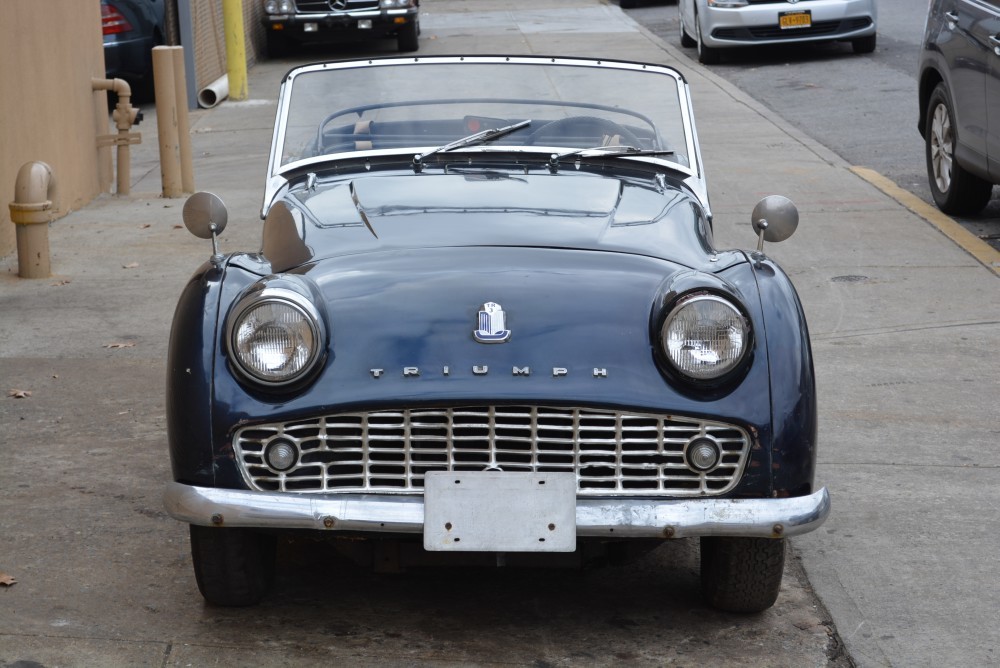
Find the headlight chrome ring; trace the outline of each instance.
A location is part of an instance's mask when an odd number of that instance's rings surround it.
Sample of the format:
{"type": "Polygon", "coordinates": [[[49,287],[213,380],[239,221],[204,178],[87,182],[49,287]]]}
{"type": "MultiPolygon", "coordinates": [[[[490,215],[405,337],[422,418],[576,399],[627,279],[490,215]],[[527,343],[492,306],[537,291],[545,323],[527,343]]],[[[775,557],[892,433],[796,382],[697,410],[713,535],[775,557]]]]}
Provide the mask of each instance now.
{"type": "Polygon", "coordinates": [[[695,381],[714,381],[722,378],[737,368],[746,355],[750,341],[750,328],[747,320],[739,309],[726,298],[707,292],[695,292],[679,299],[668,314],[661,328],[660,341],[664,355],[673,369],[685,378],[695,381]]]}
{"type": "Polygon", "coordinates": [[[230,354],[235,367],[249,380],[269,386],[278,387],[296,382],[313,370],[325,346],[325,329],[316,307],[306,298],[297,292],[283,288],[271,287],[245,297],[235,307],[229,320],[227,335],[230,354]]]}

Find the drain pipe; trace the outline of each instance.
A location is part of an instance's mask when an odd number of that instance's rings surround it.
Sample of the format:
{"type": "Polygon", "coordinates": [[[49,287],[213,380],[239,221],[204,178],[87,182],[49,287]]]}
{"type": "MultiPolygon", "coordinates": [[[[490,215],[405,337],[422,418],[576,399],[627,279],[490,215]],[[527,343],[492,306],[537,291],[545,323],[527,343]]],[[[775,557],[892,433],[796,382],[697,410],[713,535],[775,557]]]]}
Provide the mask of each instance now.
{"type": "Polygon", "coordinates": [[[129,84],[122,79],[104,79],[92,78],[92,87],[95,91],[99,90],[112,91],[117,94],[117,103],[113,112],[112,117],[118,131],[117,135],[103,135],[98,137],[98,146],[117,146],[117,185],[116,190],[118,195],[128,195],[130,191],[130,145],[141,143],[141,133],[129,133],[132,125],[137,124],[141,121],[141,111],[130,104],[131,92],[129,84]]]}
{"type": "Polygon", "coordinates": [[[16,226],[16,240],[19,265],[19,277],[24,278],[48,278],[51,272],[48,232],[48,227],[54,211],[55,189],[55,180],[50,165],[40,161],[27,162],[19,169],[15,184],[15,200],[9,204],[10,218],[16,226]]]}

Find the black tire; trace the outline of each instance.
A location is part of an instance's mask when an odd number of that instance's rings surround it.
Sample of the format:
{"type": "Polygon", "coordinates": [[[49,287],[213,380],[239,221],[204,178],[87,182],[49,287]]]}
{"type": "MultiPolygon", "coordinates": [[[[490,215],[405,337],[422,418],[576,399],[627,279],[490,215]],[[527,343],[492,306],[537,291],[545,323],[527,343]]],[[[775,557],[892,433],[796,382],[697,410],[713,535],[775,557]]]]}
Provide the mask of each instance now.
{"type": "Polygon", "coordinates": [[[291,43],[289,39],[283,35],[272,31],[266,34],[266,52],[269,59],[276,59],[285,57],[291,52],[291,43]]]}
{"type": "Polygon", "coordinates": [[[190,525],[191,548],[196,580],[200,591],[208,603],[220,606],[246,606],[258,603],[273,584],[275,568],[276,538],[272,535],[258,533],[248,529],[207,527],[190,525]]]}
{"type": "Polygon", "coordinates": [[[696,36],[696,44],[698,52],[698,59],[700,63],[708,65],[717,64],[721,61],[721,55],[719,49],[704,45],[700,20],[696,14],[695,18],[696,36]]]}
{"type": "Polygon", "coordinates": [[[419,25],[416,20],[404,25],[398,32],[397,37],[397,46],[399,52],[410,52],[417,51],[419,47],[418,37],[419,31],[419,25]]]}
{"type": "Polygon", "coordinates": [[[638,0],[620,0],[620,9],[629,9],[634,8],[638,5],[638,0]]]}
{"type": "Polygon", "coordinates": [[[927,106],[924,135],[925,139],[925,154],[929,185],[934,200],[941,211],[953,215],[974,215],[980,213],[990,201],[992,190],[992,183],[970,173],[954,160],[954,153],[957,140],[953,109],[947,89],[942,82],[932,92],[927,106]]]}
{"type": "Polygon", "coordinates": [[[856,39],[851,41],[853,52],[857,54],[868,54],[872,53],[876,50],[877,42],[877,34],[873,34],[869,36],[856,39]]]}
{"type": "Polygon", "coordinates": [[[688,34],[685,29],[680,16],[678,16],[678,20],[680,32],[680,42],[682,47],[687,48],[691,48],[697,46],[697,41],[688,34]]]}
{"type": "Polygon", "coordinates": [[[701,588],[706,602],[716,608],[731,612],[749,613],[762,611],[773,605],[779,593],[784,566],[785,539],[712,537],[702,537],[701,542],[701,588]]]}

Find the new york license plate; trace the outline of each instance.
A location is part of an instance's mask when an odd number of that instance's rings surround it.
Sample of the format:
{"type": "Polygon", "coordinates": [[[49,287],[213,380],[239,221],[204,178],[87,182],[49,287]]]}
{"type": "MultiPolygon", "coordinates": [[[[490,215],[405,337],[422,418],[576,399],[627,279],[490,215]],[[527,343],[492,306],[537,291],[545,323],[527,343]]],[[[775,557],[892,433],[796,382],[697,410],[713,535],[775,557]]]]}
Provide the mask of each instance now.
{"type": "Polygon", "coordinates": [[[439,472],[427,472],[424,482],[424,548],[429,551],[548,552],[573,552],[576,546],[576,477],[574,473],[544,473],[489,471],[471,472],[439,472]]]}
{"type": "Polygon", "coordinates": [[[782,29],[795,29],[811,27],[811,11],[807,10],[801,11],[779,13],[779,27],[782,29]]]}

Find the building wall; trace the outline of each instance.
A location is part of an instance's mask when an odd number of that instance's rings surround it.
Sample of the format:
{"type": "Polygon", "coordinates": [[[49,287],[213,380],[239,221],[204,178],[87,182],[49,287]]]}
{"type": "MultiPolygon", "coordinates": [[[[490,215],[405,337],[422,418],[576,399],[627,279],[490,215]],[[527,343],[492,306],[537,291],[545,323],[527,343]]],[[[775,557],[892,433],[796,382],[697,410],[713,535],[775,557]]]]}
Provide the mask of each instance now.
{"type": "Polygon", "coordinates": [[[16,174],[23,163],[35,160],[45,161],[53,168],[57,188],[57,217],[86,205],[101,191],[102,181],[109,174],[109,166],[101,164],[95,138],[107,123],[106,94],[92,92],[91,78],[104,78],[104,63],[100,7],[98,1],[62,0],[2,0],[4,17],[0,21],[0,44],[4,45],[0,68],[0,184],[0,256],[10,255],[15,247],[15,229],[10,220],[8,204],[13,200],[16,174]],[[92,30],[80,26],[93,26],[92,30]]]}
{"type": "MultiPolygon", "coordinates": [[[[189,2],[194,36],[195,82],[198,90],[210,84],[226,73],[227,69],[223,13],[221,0],[175,0],[179,2],[189,2]]],[[[261,0],[242,0],[243,9],[245,44],[248,68],[256,63],[259,53],[263,52],[266,37],[261,20],[263,16],[263,4],[261,0]]]]}
{"type": "MultiPolygon", "coordinates": [[[[115,132],[108,119],[107,92],[92,92],[91,79],[105,76],[100,4],[97,0],[1,0],[4,15],[0,21],[0,44],[4,44],[0,65],[0,153],[0,258],[14,253],[16,236],[7,205],[13,200],[16,174],[23,163],[40,159],[51,166],[56,180],[57,196],[54,220],[86,205],[101,192],[109,192],[113,183],[112,149],[96,148],[96,136],[115,132]]],[[[220,0],[168,0],[168,21],[177,16],[176,3],[188,3],[193,18],[196,79],[198,87],[209,84],[226,72],[225,43],[221,4],[220,0]]],[[[264,43],[260,0],[243,0],[244,19],[248,67],[255,63],[264,43]]],[[[178,42],[176,25],[169,26],[168,43],[178,42]]]]}

